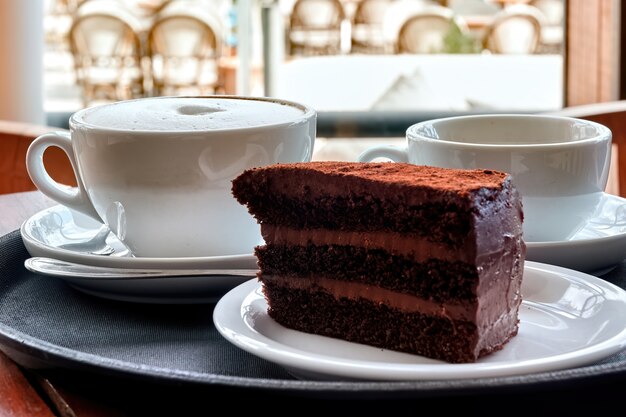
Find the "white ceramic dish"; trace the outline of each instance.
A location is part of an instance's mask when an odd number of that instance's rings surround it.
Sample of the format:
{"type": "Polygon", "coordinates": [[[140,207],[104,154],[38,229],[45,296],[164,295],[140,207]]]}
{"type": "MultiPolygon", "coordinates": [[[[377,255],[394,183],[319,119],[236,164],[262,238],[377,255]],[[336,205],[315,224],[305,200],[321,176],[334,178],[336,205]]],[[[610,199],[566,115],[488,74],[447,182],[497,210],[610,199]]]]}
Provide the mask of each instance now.
{"type": "Polygon", "coordinates": [[[597,275],[608,272],[626,257],[626,199],[614,195],[603,193],[601,200],[593,216],[580,231],[566,241],[536,242],[527,242],[527,259],[529,260],[557,265],[597,275]]]}
{"type": "MultiPolygon", "coordinates": [[[[152,277],[117,279],[77,277],[60,277],[70,286],[85,293],[102,298],[137,303],[164,304],[188,304],[215,303],[229,290],[251,278],[247,276],[192,276],[188,277],[152,277]]],[[[60,279],[56,277],[43,277],[43,279],[60,279]]]]}
{"type": "Polygon", "coordinates": [[[375,158],[384,157],[394,161],[447,168],[466,169],[487,168],[509,173],[518,190],[523,197],[525,221],[523,227],[526,241],[567,240],[590,219],[607,184],[611,150],[611,132],[606,126],[586,120],[552,115],[530,114],[485,114],[457,116],[423,121],[406,128],[406,147],[396,148],[385,145],[375,146],[366,150],[358,157],[358,161],[369,161],[375,158]]]}
{"type": "Polygon", "coordinates": [[[322,379],[411,380],[435,380],[509,376],[549,371],[585,365],[606,357],[626,347],[626,326],[621,318],[626,317],[626,291],[598,278],[568,269],[527,261],[522,289],[524,300],[520,310],[520,331],[502,350],[471,364],[451,364],[426,358],[304,333],[287,329],[273,321],[267,314],[267,305],[258,282],[252,279],[230,291],[219,301],[214,310],[213,320],[219,332],[233,344],[255,355],[283,366],[297,376],[322,379]]]}
{"type": "MultiPolygon", "coordinates": [[[[256,259],[253,254],[205,257],[173,258],[150,258],[134,257],[120,241],[110,232],[101,233],[103,225],[89,217],[69,209],[61,205],[56,205],[34,215],[21,225],[21,236],[27,250],[33,256],[41,256],[93,265],[129,268],[166,268],[189,269],[202,268],[225,269],[239,269],[256,268],[256,259]],[[115,251],[111,254],[105,256],[88,253],[94,250],[101,250],[107,244],[115,251]]],[[[172,303],[181,304],[215,302],[227,291],[249,279],[248,277],[224,276],[169,277],[117,279],[82,277],[71,277],[63,278],[69,285],[79,290],[99,297],[123,301],[168,304],[172,303]]],[[[45,276],[43,279],[59,279],[45,276]]]]}
{"type": "Polygon", "coordinates": [[[239,269],[256,268],[256,258],[252,253],[248,254],[221,256],[199,257],[183,257],[161,258],[134,257],[122,243],[111,232],[97,237],[102,225],[89,217],[60,205],[55,205],[34,215],[24,222],[21,227],[22,238],[28,252],[33,256],[49,257],[74,262],[102,266],[133,268],[171,268],[186,269],[203,268],[226,269],[239,269]],[[114,249],[114,253],[107,256],[91,254],[87,252],[99,248],[107,244],[114,249]]]}

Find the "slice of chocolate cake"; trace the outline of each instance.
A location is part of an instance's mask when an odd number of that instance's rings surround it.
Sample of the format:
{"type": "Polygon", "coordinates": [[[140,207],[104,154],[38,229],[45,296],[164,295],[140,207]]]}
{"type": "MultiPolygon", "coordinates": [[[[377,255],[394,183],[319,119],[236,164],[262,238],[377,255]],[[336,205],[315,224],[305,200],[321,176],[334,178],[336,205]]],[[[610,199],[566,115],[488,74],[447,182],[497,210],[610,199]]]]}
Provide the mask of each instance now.
{"type": "Polygon", "coordinates": [[[233,181],[233,194],[258,219],[266,245],[255,248],[260,268],[259,276],[269,307],[268,314],[281,325],[297,330],[453,362],[471,362],[502,347],[518,330],[518,309],[521,302],[520,288],[526,247],[522,238],[522,208],[520,198],[508,174],[487,170],[453,170],[397,163],[312,162],[269,166],[246,171],[233,181]]]}

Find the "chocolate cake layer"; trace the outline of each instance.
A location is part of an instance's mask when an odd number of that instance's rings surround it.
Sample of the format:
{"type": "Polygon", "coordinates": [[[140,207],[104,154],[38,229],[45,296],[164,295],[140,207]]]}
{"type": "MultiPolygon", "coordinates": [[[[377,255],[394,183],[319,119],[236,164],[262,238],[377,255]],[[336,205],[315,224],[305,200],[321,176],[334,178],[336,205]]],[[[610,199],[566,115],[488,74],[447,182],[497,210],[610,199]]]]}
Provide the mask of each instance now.
{"type": "MultiPolygon", "coordinates": [[[[364,259],[353,255],[352,247],[284,247],[285,258],[273,259],[274,245],[257,249],[261,268],[260,281],[292,289],[324,290],[339,298],[365,299],[376,304],[380,303],[405,312],[418,312],[424,314],[434,314],[437,309],[449,312],[462,310],[466,312],[462,319],[474,322],[481,331],[489,328],[491,324],[499,320],[504,312],[512,312],[515,317],[521,301],[520,286],[523,265],[517,249],[506,249],[483,260],[478,268],[463,264],[465,269],[449,271],[454,265],[444,263],[431,265],[406,262],[402,264],[396,260],[381,263],[368,251],[363,251],[364,259]],[[345,257],[338,256],[336,251],[343,251],[345,257]],[[439,307],[423,309],[428,305],[439,307]],[[303,249],[301,254],[293,249],[303,249]],[[490,278],[480,280],[481,275],[490,278]]],[[[379,250],[377,255],[384,261],[389,261],[384,251],[379,250]]]]}
{"type": "Polygon", "coordinates": [[[517,331],[517,326],[495,327],[490,331],[500,333],[492,337],[499,342],[483,349],[480,345],[481,336],[476,325],[470,321],[460,320],[452,320],[448,318],[417,313],[406,313],[385,305],[364,300],[338,299],[323,291],[309,291],[288,288],[268,282],[264,284],[264,291],[270,306],[268,313],[275,320],[286,327],[309,333],[332,337],[383,348],[417,354],[454,363],[473,362],[482,355],[500,349],[517,331]]]}
{"type": "Polygon", "coordinates": [[[307,278],[301,277],[295,280],[291,277],[264,275],[260,279],[263,284],[268,283],[290,289],[313,291],[323,291],[333,295],[336,299],[345,298],[356,300],[364,299],[375,304],[384,304],[389,307],[407,313],[419,313],[458,320],[475,321],[478,308],[478,304],[476,299],[469,302],[462,300],[456,301],[452,300],[440,301],[403,293],[375,286],[357,282],[346,282],[324,277],[314,276],[307,278]]]}
{"type": "Polygon", "coordinates": [[[433,259],[420,263],[415,263],[411,259],[400,256],[394,256],[383,250],[367,250],[359,247],[343,246],[302,246],[268,245],[255,249],[262,274],[291,276],[294,280],[299,276],[322,276],[349,282],[361,282],[404,293],[417,295],[438,300],[466,300],[475,298],[479,278],[476,266],[461,262],[447,262],[433,259]]]}
{"type": "MultiPolygon", "coordinates": [[[[452,250],[449,245],[438,242],[433,242],[424,237],[414,233],[404,233],[385,231],[351,231],[320,229],[296,229],[284,226],[278,226],[271,224],[265,223],[260,226],[265,243],[276,245],[303,246],[311,245],[318,246],[352,246],[367,249],[379,249],[384,250],[390,254],[402,256],[417,262],[422,262],[432,259],[454,262],[458,261],[474,264],[476,257],[474,240],[468,239],[463,244],[456,247],[452,250]]],[[[495,251],[500,251],[502,247],[498,247],[495,251]]]]}
{"type": "MultiPolygon", "coordinates": [[[[367,164],[365,163],[317,163],[280,165],[280,172],[269,172],[266,167],[248,170],[233,181],[233,193],[239,202],[247,205],[250,212],[261,223],[275,223],[274,219],[280,219],[280,225],[297,229],[320,229],[362,231],[387,230],[421,235],[433,242],[443,242],[453,247],[461,245],[467,239],[476,216],[492,218],[501,217],[497,212],[510,208],[509,194],[512,187],[508,174],[487,170],[450,170],[396,163],[367,164]]],[[[521,216],[521,207],[517,216],[521,216]]]]}

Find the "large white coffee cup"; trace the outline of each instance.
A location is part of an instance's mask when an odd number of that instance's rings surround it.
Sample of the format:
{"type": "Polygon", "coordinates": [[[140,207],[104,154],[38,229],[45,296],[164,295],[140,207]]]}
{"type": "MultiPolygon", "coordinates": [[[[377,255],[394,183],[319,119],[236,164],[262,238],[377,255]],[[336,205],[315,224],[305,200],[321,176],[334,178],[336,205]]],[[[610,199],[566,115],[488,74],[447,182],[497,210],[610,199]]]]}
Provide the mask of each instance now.
{"type": "Polygon", "coordinates": [[[409,127],[406,132],[407,146],[402,148],[381,145],[368,149],[359,156],[359,161],[370,161],[380,157],[413,164],[465,169],[492,169],[510,173],[522,196],[524,211],[524,236],[526,241],[534,242],[566,240],[582,228],[592,215],[604,191],[608,178],[612,137],[609,128],[593,122],[572,118],[554,116],[513,114],[509,115],[485,115],[452,117],[422,122],[409,127]]]}
{"type": "Polygon", "coordinates": [[[83,109],[70,117],[70,133],[50,133],[33,140],[27,154],[27,168],[34,183],[45,195],[70,208],[86,214],[105,223],[138,257],[195,257],[252,253],[254,246],[262,241],[258,224],[231,195],[231,180],[247,168],[272,164],[310,161],[312,154],[316,130],[316,114],[314,110],[296,103],[273,99],[227,96],[204,97],[165,97],[131,100],[83,109]],[[59,147],[67,154],[76,174],[78,189],[56,183],[46,171],[43,161],[44,151],[51,146],[59,147]]]}

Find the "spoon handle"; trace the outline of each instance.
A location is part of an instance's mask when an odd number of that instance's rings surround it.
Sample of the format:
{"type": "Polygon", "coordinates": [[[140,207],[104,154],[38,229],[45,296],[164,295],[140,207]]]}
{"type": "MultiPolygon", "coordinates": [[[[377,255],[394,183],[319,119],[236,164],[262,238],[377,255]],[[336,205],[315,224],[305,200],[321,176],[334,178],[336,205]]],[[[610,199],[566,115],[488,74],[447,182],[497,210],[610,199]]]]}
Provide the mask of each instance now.
{"type": "Polygon", "coordinates": [[[30,271],[46,275],[55,276],[112,279],[151,277],[197,276],[224,276],[226,275],[255,277],[258,271],[254,269],[146,269],[122,268],[95,266],[70,262],[51,258],[39,257],[25,259],[24,265],[30,271]]]}

